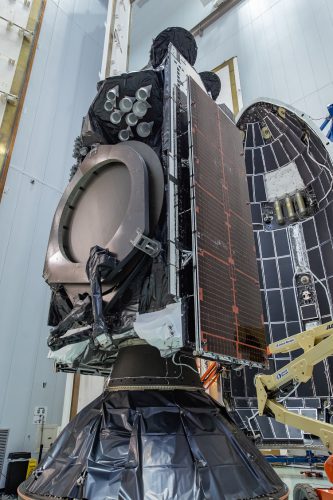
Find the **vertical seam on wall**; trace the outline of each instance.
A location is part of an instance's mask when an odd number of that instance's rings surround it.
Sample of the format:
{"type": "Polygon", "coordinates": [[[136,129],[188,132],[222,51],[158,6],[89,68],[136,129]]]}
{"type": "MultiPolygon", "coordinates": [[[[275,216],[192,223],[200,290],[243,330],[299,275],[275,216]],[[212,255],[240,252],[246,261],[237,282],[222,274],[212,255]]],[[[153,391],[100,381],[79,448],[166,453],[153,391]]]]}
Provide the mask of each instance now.
{"type": "Polygon", "coordinates": [[[108,45],[107,58],[106,60],[105,75],[102,75],[102,77],[106,78],[110,76],[112,53],[114,38],[115,15],[116,14],[117,0],[111,0],[109,1],[113,1],[112,8],[111,20],[109,36],[108,45]]]}
{"type": "Polygon", "coordinates": [[[34,36],[33,38],[32,47],[28,60],[22,88],[20,92],[20,96],[17,109],[14,120],[13,126],[10,137],[8,152],[4,162],[0,177],[0,202],[5,184],[10,162],[16,138],[24,103],[30,78],[37,47],[46,5],[46,0],[42,0],[41,4],[34,36]]]}
{"type": "Polygon", "coordinates": [[[237,91],[237,87],[235,75],[234,61],[234,57],[232,57],[232,58],[219,65],[212,70],[212,71],[216,73],[222,69],[228,66],[229,72],[230,84],[231,92],[233,107],[233,113],[235,117],[238,114],[239,110],[239,105],[237,91]]]}

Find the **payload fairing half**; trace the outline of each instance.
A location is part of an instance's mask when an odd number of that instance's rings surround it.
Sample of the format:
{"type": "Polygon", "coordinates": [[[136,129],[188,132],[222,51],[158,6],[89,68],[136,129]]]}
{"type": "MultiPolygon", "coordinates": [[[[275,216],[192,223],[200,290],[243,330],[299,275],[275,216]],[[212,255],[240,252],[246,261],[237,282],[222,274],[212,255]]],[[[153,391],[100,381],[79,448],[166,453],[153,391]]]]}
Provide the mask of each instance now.
{"type": "MultiPolygon", "coordinates": [[[[252,218],[252,227],[254,231],[267,342],[273,343],[330,321],[333,311],[333,145],[306,114],[274,99],[260,98],[249,105],[237,116],[237,126],[244,132],[244,152],[252,218]]],[[[287,401],[287,407],[304,416],[329,421],[330,401],[332,396],[333,370],[332,357],[316,365],[312,379],[298,387],[287,401]]],[[[231,391],[236,411],[246,425],[256,410],[256,394],[253,382],[253,374],[246,369],[243,376],[232,376],[231,391]]],[[[302,444],[304,439],[303,431],[282,425],[266,417],[252,418],[257,433],[265,444],[287,443],[302,444]]],[[[270,360],[271,368],[274,372],[297,357],[297,352],[272,356],[270,360]]]]}

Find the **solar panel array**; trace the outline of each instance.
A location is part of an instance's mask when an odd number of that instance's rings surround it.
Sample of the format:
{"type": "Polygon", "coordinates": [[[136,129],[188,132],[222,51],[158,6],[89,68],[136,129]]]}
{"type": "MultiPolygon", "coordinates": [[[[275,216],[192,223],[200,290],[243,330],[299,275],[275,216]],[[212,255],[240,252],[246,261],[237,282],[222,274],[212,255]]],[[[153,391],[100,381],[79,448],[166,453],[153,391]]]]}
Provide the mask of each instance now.
{"type": "Polygon", "coordinates": [[[234,124],[202,90],[195,82],[191,80],[192,155],[194,176],[197,250],[198,295],[200,314],[200,329],[201,341],[205,351],[242,360],[264,363],[266,346],[264,331],[253,235],[249,205],[248,189],[245,176],[241,137],[234,124]]]}

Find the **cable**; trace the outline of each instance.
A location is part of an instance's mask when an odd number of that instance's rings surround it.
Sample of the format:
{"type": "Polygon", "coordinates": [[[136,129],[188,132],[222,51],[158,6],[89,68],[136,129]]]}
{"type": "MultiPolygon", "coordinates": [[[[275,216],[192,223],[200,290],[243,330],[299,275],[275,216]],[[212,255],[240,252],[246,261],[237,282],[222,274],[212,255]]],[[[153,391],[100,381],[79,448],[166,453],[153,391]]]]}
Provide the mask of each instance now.
{"type": "Polygon", "coordinates": [[[310,273],[314,279],[314,280],[318,282],[320,286],[322,286],[325,291],[326,297],[328,302],[328,306],[330,309],[331,316],[333,316],[332,312],[331,301],[330,297],[329,296],[328,291],[326,287],[318,277],[311,269],[305,268],[305,271],[310,273]]]}
{"type": "Polygon", "coordinates": [[[311,116],[309,117],[314,121],[319,121],[324,120],[330,117],[330,115],[326,116],[324,116],[320,118],[315,118],[311,116]]]}
{"type": "Polygon", "coordinates": [[[315,159],[310,151],[310,142],[308,138],[307,141],[307,153],[310,158],[319,166],[326,170],[329,174],[331,178],[331,183],[329,188],[323,198],[322,198],[318,201],[318,205],[323,201],[325,200],[332,190],[333,188],[333,174],[330,168],[326,165],[321,163],[315,159]]]}
{"type": "Polygon", "coordinates": [[[253,428],[251,423],[249,422],[253,419],[259,414],[259,411],[257,411],[250,417],[246,417],[248,422],[248,424],[250,428],[254,438],[256,439],[259,436],[257,435],[256,435],[253,428]]]}
{"type": "MultiPolygon", "coordinates": [[[[172,361],[177,367],[178,365],[181,369],[179,375],[175,377],[165,376],[154,376],[154,379],[160,379],[169,381],[176,380],[182,377],[183,371],[183,366],[184,366],[190,369],[197,374],[199,374],[199,372],[189,365],[184,363],[176,363],[174,359],[178,351],[172,355],[172,361]]],[[[116,379],[124,380],[128,380],[126,379],[132,380],[133,376],[131,377],[127,377],[113,378],[113,380],[118,380],[116,379]]],[[[146,379],[151,376],[149,375],[146,375],[142,376],[135,376],[136,379],[146,379]]],[[[179,359],[182,357],[187,357],[191,359],[190,357],[182,354],[179,354],[179,359]]]]}
{"type": "MultiPolygon", "coordinates": [[[[294,393],[297,389],[299,387],[300,383],[297,383],[289,393],[285,396],[280,399],[277,400],[278,403],[283,403],[286,399],[290,397],[290,395],[294,393]]],[[[247,417],[247,421],[254,438],[256,438],[256,435],[253,428],[251,423],[249,422],[253,419],[259,414],[259,411],[256,411],[251,417],[247,417]]]]}
{"type": "MultiPolygon", "coordinates": [[[[333,313],[331,305],[331,303],[327,287],[321,282],[323,281],[319,279],[313,272],[313,271],[308,268],[305,268],[303,272],[304,273],[310,273],[314,279],[315,282],[317,282],[324,288],[330,311],[331,317],[333,317],[333,313]]],[[[297,288],[296,284],[295,280],[297,275],[302,273],[295,272],[293,276],[293,285],[295,289],[297,288]]]]}
{"type": "Polygon", "coordinates": [[[333,317],[332,309],[331,304],[331,303],[327,287],[322,283],[322,279],[321,281],[310,269],[308,270],[315,280],[316,281],[324,288],[330,311],[331,317],[333,317]]]}
{"type": "Polygon", "coordinates": [[[297,383],[294,387],[287,395],[282,397],[282,398],[277,400],[278,403],[282,403],[283,402],[288,398],[290,397],[290,395],[294,393],[300,385],[300,383],[301,382],[297,383]]]}
{"type": "MultiPolygon", "coordinates": [[[[322,163],[315,159],[310,151],[310,142],[308,138],[307,139],[307,153],[313,161],[321,167],[327,170],[332,177],[332,173],[328,166],[322,163]]],[[[326,159],[327,157],[327,152],[326,154],[326,159]]]]}
{"type": "MultiPolygon", "coordinates": [[[[176,353],[175,352],[172,358],[172,362],[177,366],[184,366],[190,369],[197,374],[198,374],[198,370],[195,369],[191,366],[185,363],[177,363],[174,358],[175,358],[176,353]]],[[[181,355],[180,354],[179,359],[181,359],[181,357],[190,357],[185,355],[181,355]]]]}
{"type": "Polygon", "coordinates": [[[318,205],[328,197],[328,196],[331,192],[333,188],[333,175],[332,178],[330,186],[328,190],[324,196],[318,201],[318,205]]]}

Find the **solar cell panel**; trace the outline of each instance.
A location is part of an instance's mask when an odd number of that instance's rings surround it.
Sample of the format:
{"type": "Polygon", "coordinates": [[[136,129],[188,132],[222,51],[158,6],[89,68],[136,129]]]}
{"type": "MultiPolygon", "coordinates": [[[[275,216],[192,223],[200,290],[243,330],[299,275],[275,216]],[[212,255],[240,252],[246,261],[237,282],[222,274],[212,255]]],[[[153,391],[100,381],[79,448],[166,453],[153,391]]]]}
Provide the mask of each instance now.
{"type": "Polygon", "coordinates": [[[192,148],[191,152],[193,181],[193,210],[194,214],[193,225],[196,252],[197,310],[197,349],[221,357],[230,356],[236,360],[264,364],[266,347],[253,236],[244,161],[242,155],[242,144],[241,137],[233,123],[201,89],[194,81],[190,80],[190,98],[192,127],[191,140],[192,148]]]}

